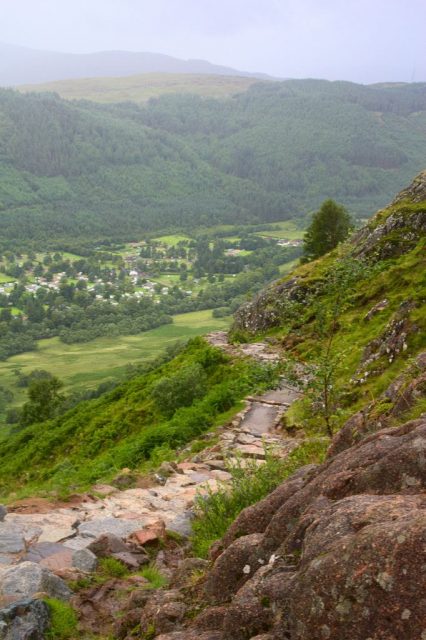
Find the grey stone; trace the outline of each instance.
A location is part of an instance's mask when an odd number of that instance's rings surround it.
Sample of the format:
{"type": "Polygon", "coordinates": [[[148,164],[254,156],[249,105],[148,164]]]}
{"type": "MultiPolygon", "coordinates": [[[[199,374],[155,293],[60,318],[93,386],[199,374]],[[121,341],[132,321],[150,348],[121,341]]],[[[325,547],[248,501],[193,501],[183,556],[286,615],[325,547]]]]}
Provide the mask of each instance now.
{"type": "Polygon", "coordinates": [[[25,541],[21,533],[14,531],[10,529],[1,531],[0,532],[0,553],[19,553],[25,550],[25,541]]]}
{"type": "Polygon", "coordinates": [[[67,600],[71,597],[72,593],[63,580],[53,574],[47,569],[36,563],[26,561],[22,563],[6,569],[0,576],[0,595],[15,597],[16,599],[29,598],[40,592],[46,593],[51,597],[57,598],[63,600],[67,600]]]}
{"type": "Polygon", "coordinates": [[[0,522],[3,522],[8,511],[7,512],[7,507],[1,504],[0,505],[0,522]]]}
{"type": "Polygon", "coordinates": [[[5,565],[9,565],[14,563],[15,561],[15,556],[14,556],[10,554],[0,554],[0,565],[4,566],[5,565]]]}
{"type": "Polygon", "coordinates": [[[129,548],[123,540],[115,535],[110,533],[102,535],[98,538],[90,543],[87,548],[99,558],[108,557],[115,553],[129,552],[129,548]]]}
{"type": "Polygon", "coordinates": [[[12,604],[0,610],[0,638],[3,640],[44,640],[49,624],[49,609],[46,603],[41,600],[22,600],[17,603],[12,604]]]}
{"type": "Polygon", "coordinates": [[[26,561],[38,563],[47,558],[58,553],[62,552],[64,549],[63,545],[57,543],[45,542],[41,542],[31,546],[27,554],[23,557],[23,561],[26,561]]]}
{"type": "Polygon", "coordinates": [[[144,520],[121,520],[116,518],[110,517],[85,522],[78,527],[79,534],[84,537],[95,538],[107,533],[111,533],[123,539],[132,533],[143,528],[148,522],[144,520]]]}
{"type": "Polygon", "coordinates": [[[148,564],[150,560],[148,555],[143,553],[120,552],[114,553],[110,556],[121,562],[129,569],[137,569],[141,566],[148,564]]]}
{"type": "Polygon", "coordinates": [[[185,512],[178,515],[171,521],[167,522],[167,529],[175,532],[185,537],[189,537],[192,531],[191,526],[192,515],[191,512],[185,512]]]}
{"type": "Polygon", "coordinates": [[[93,552],[88,549],[81,549],[73,553],[72,560],[72,566],[83,571],[87,572],[91,572],[95,571],[98,563],[97,557],[93,552]]]}

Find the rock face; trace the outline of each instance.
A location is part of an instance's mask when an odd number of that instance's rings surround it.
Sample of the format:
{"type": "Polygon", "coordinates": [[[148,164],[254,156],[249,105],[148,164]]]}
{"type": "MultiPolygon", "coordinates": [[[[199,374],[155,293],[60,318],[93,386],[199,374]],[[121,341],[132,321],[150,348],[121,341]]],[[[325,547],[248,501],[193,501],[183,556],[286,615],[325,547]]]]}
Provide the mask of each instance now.
{"type": "MultiPolygon", "coordinates": [[[[352,640],[417,640],[426,637],[426,579],[424,558],[426,523],[426,419],[409,422],[399,428],[382,430],[328,459],[323,465],[300,470],[265,499],[242,512],[213,553],[216,560],[204,583],[204,595],[209,606],[189,626],[189,634],[198,631],[218,633],[221,640],[251,640],[258,636],[274,640],[321,640],[325,639],[352,640]]],[[[172,640],[173,634],[164,637],[172,640]]]]}

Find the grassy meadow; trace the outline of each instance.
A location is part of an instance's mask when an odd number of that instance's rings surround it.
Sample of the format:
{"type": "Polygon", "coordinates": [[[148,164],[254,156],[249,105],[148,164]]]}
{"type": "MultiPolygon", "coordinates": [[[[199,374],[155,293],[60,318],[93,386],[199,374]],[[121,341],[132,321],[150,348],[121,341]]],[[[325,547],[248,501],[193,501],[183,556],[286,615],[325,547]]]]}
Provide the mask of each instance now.
{"type": "Polygon", "coordinates": [[[256,235],[263,237],[274,238],[278,240],[283,239],[294,240],[303,239],[304,234],[305,230],[299,227],[295,222],[288,220],[284,221],[271,224],[271,229],[264,231],[256,232],[255,236],[256,235]],[[279,229],[273,229],[272,227],[279,227],[279,229]]]}
{"type": "Polygon", "coordinates": [[[163,244],[170,246],[175,246],[181,242],[189,241],[192,239],[188,235],[180,234],[174,234],[170,235],[165,235],[158,237],[154,237],[154,241],[160,242],[163,244]]]}

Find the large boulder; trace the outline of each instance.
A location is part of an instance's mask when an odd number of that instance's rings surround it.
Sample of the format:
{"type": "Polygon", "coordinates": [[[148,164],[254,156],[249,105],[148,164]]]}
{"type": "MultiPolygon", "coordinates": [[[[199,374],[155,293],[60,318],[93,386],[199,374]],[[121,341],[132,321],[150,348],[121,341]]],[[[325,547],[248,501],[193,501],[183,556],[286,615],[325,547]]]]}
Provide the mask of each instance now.
{"type": "Polygon", "coordinates": [[[71,597],[72,593],[63,580],[53,574],[47,569],[36,563],[27,561],[11,567],[5,570],[0,576],[0,595],[18,600],[24,598],[30,598],[39,593],[43,593],[51,597],[63,600],[67,600],[71,597]]]}

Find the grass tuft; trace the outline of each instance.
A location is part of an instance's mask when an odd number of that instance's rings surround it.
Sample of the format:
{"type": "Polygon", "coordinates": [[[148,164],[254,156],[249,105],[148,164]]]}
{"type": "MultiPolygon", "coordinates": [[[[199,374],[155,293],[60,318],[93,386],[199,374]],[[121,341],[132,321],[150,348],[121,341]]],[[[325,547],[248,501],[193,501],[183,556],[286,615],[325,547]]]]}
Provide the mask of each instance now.
{"type": "Polygon", "coordinates": [[[77,615],[73,608],[68,604],[53,598],[50,598],[45,600],[50,612],[50,627],[46,635],[47,640],[73,640],[79,636],[77,629],[78,620],[77,615]]]}

